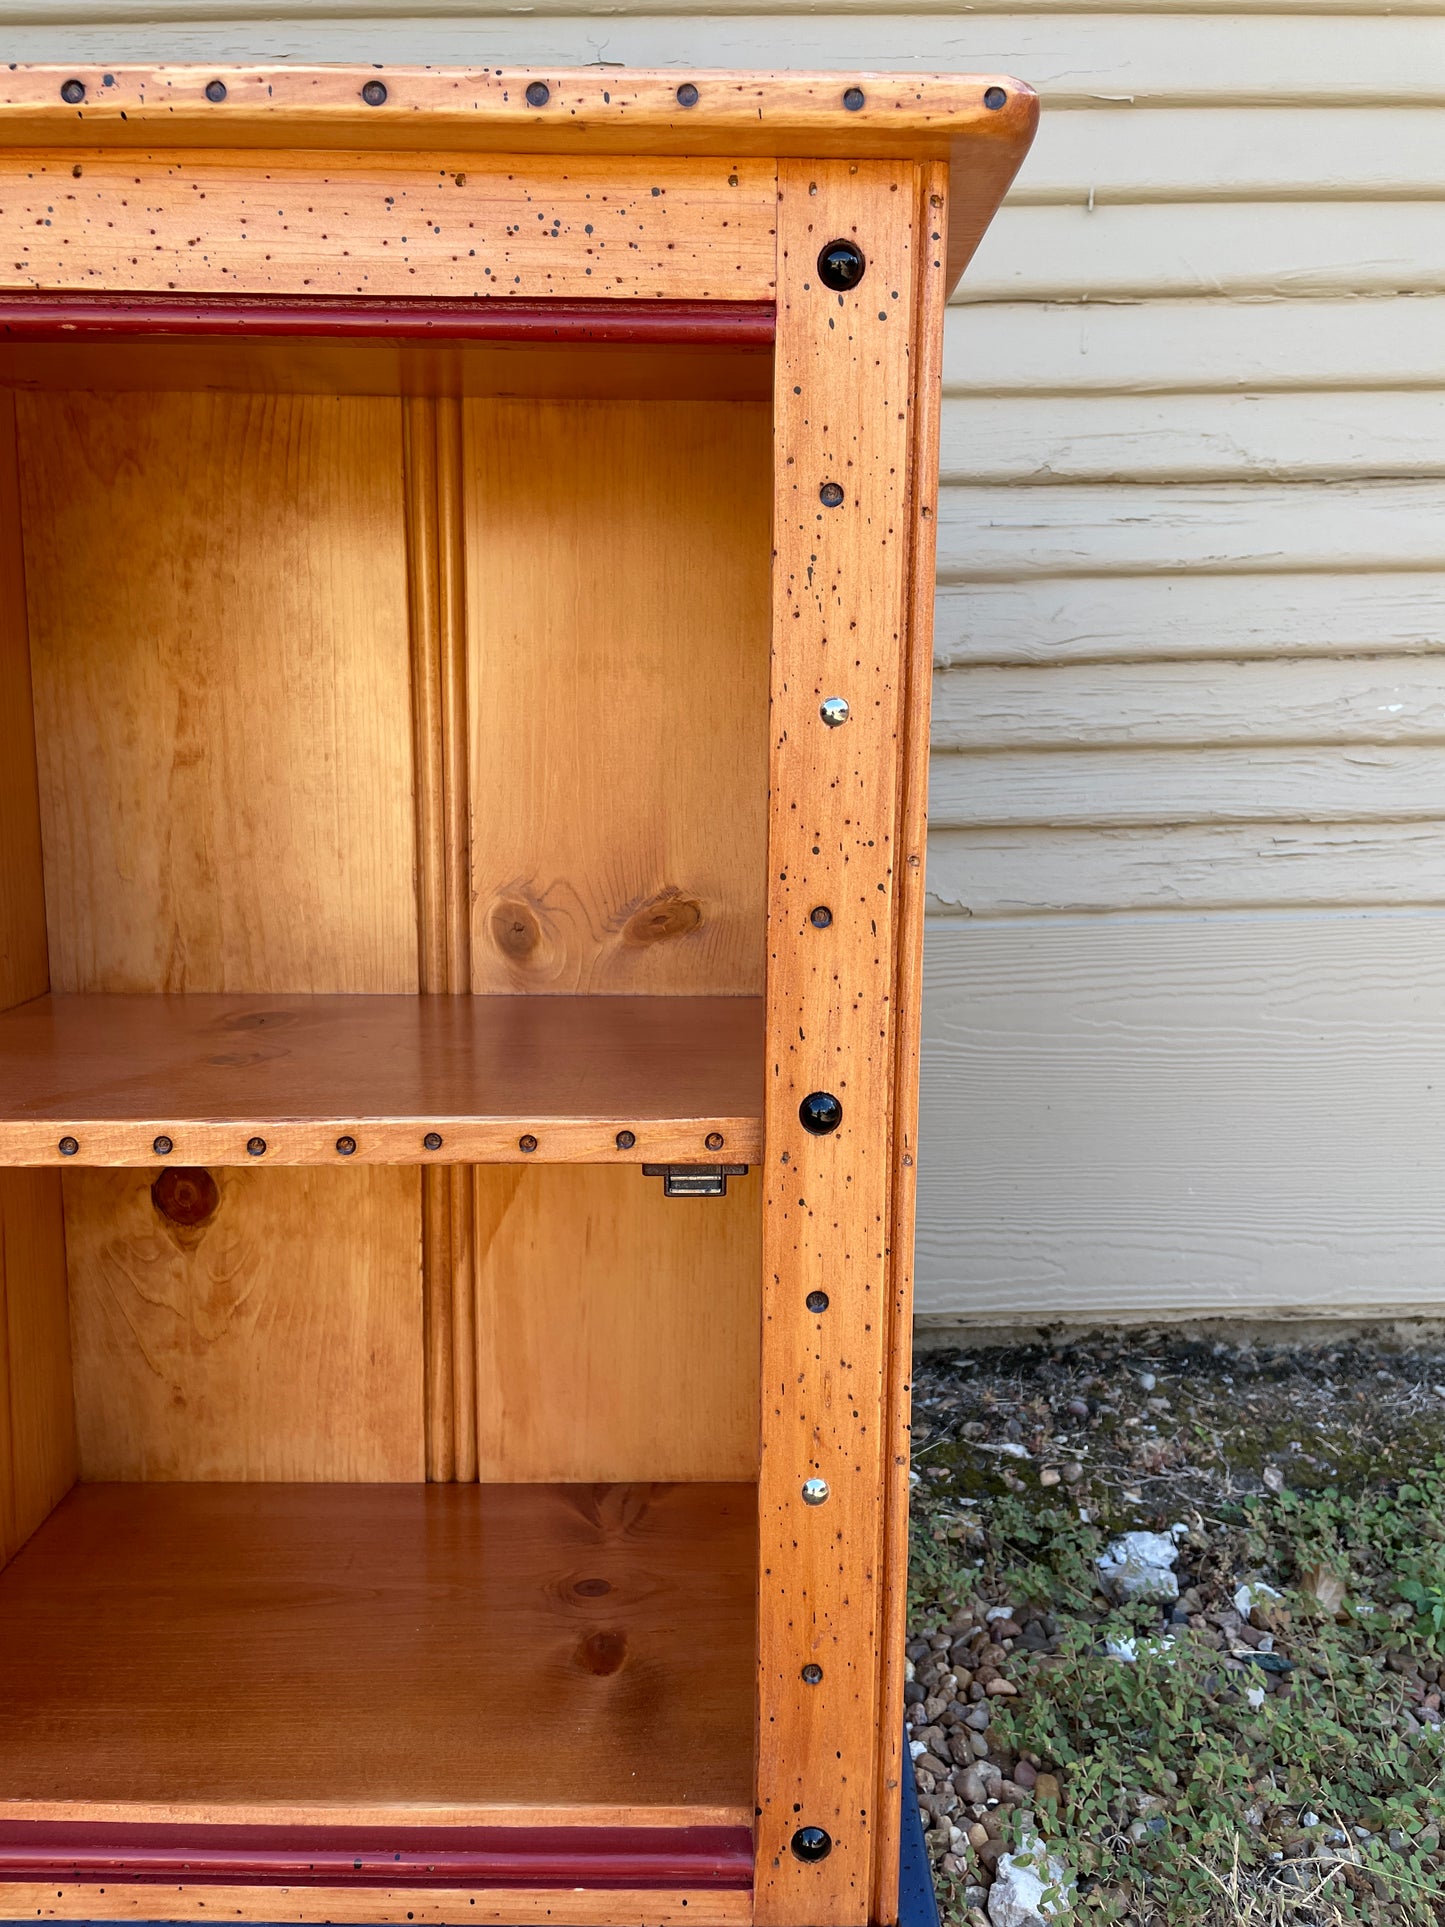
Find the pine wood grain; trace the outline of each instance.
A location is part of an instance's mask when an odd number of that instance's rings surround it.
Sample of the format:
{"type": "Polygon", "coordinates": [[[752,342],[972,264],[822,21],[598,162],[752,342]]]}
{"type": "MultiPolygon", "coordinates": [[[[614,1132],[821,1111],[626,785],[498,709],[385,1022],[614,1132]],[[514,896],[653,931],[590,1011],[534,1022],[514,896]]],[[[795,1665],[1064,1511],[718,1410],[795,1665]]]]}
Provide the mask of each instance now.
{"type": "Polygon", "coordinates": [[[485,1161],[753,1162],[760,1151],[762,1006],[759,998],[618,997],[120,996],[43,997],[0,1016],[0,1163],[150,1166],[158,1133],[171,1139],[168,1162],[197,1165],[341,1165],[485,1161]],[[70,1156],[59,1147],[62,1135],[77,1141],[70,1156]],[[635,1135],[633,1146],[616,1143],[623,1128],[635,1135]]]}
{"type": "Polygon", "coordinates": [[[755,1504],[751,1486],[150,1486],[80,1485],[0,1578],[0,1793],[7,1801],[69,1801],[77,1819],[94,1803],[154,1816],[174,1801],[254,1808],[465,1806],[499,1822],[530,1804],[629,1812],[639,1825],[651,1807],[747,1811],[751,1780],[755,1504]],[[557,1709],[555,1730],[538,1736],[536,1706],[557,1709]]]}
{"type": "Polygon", "coordinates": [[[0,1503],[0,1562],[35,1530],[75,1480],[77,1469],[64,1240],[59,1177],[50,1171],[13,1171],[0,1174],[0,1372],[8,1359],[8,1401],[0,1401],[0,1418],[8,1417],[6,1445],[0,1448],[0,1478],[8,1460],[9,1493],[0,1503]]]}
{"type": "MultiPolygon", "coordinates": [[[[0,286],[54,290],[94,287],[132,291],[321,294],[468,298],[765,299],[773,292],[773,167],[762,160],[603,158],[590,153],[567,162],[505,160],[456,148],[431,155],[330,152],[315,159],[289,151],[230,153],[203,150],[121,154],[88,148],[77,178],[75,156],[63,149],[21,153],[0,149],[0,286]]],[[[274,131],[282,143],[295,142],[293,122],[274,131]]]]}
{"type": "Polygon", "coordinates": [[[472,693],[472,980],[475,990],[756,992],[762,989],[765,836],[769,450],[766,413],[753,405],[510,402],[467,403],[469,685],[472,693]]]}
{"type": "Polygon", "coordinates": [[[885,1350],[884,1523],[881,1585],[880,1682],[873,1921],[889,1923],[898,1917],[902,1811],[901,1777],[912,1765],[903,1752],[904,1722],[903,1692],[908,1586],[914,1260],[927,825],[929,740],[944,308],[947,171],[935,164],[918,169],[913,255],[915,294],[908,505],[909,549],[898,770],[899,801],[893,1011],[892,1165],[893,1177],[888,1249],[890,1311],[885,1350]]]}
{"type": "MultiPolygon", "coordinates": [[[[212,1920],[219,1914],[260,1922],[281,1913],[288,1922],[315,1923],[322,1927],[341,1919],[365,1927],[456,1927],[473,1922],[479,1927],[746,1927],[753,1917],[750,1893],[706,1890],[668,1892],[617,1890],[555,1892],[535,1889],[462,1891],[440,1895],[416,1889],[363,1892],[348,1888],[280,1889],[268,1887],[113,1885],[103,1890],[107,1918],[143,1920],[212,1920]]],[[[54,1883],[0,1883],[0,1907],[16,1919],[93,1920],[97,1909],[97,1890],[84,1886],[59,1887],[54,1883]]]]}
{"type": "Polygon", "coordinates": [[[885,1354],[892,1318],[887,1258],[893,1206],[894,956],[906,632],[912,547],[907,469],[914,438],[910,341],[914,320],[916,171],[906,167],[785,164],[780,170],[780,290],[775,383],[775,502],[767,1082],[762,1399],[757,1918],[785,1927],[866,1921],[874,1898],[885,1463],[896,1447],[885,1420],[885,1354]],[[835,237],[856,238],[869,266],[856,290],[838,296],[817,285],[819,247],[835,237]],[[834,1135],[811,1137],[799,1122],[799,1102],[813,1090],[837,1094],[844,1116],[834,1135]],[[795,1827],[821,1825],[834,1839],[827,1858],[806,1864],[789,1850],[795,1827]],[[852,718],[834,730],[819,719],[821,700],[846,697],[852,718]],[[799,1489],[810,1476],[828,1481],[827,1503],[805,1507],[799,1489]],[[819,508],[819,487],[833,479],[845,489],[840,507],[819,508]],[[809,922],[819,903],[834,913],[825,930],[809,922]],[[822,1665],[819,1685],[801,1681],[804,1663],[822,1665]],[[809,1312],[806,1296],[826,1292],[827,1310],[809,1312]]]}
{"type": "Polygon", "coordinates": [[[27,577],[34,658],[53,987],[63,990],[407,991],[417,988],[399,404],[358,398],[78,395],[20,397],[27,577]]]}
{"type": "Polygon", "coordinates": [[[25,596],[24,560],[20,536],[19,477],[14,397],[0,391],[0,1010],[43,993],[49,982],[34,719],[25,596]]]}
{"type": "Polygon", "coordinates": [[[422,1323],[416,1171],[407,1169],[352,1171],[213,1171],[220,1199],[211,1219],[194,1227],[172,1223],[153,1200],[154,1165],[149,1171],[70,1171],[66,1177],[66,1226],[81,1476],[89,1480],[251,1481],[364,1481],[417,1479],[423,1476],[422,1323]]]}
{"type": "Polygon", "coordinates": [[[476,1172],[476,1223],[479,1305],[477,1358],[481,1477],[493,1481],[659,1478],[699,1480],[754,1479],[757,1469],[761,1200],[758,1176],[731,1179],[726,1200],[682,1201],[664,1199],[660,1182],[625,1169],[546,1167],[476,1172]]]}

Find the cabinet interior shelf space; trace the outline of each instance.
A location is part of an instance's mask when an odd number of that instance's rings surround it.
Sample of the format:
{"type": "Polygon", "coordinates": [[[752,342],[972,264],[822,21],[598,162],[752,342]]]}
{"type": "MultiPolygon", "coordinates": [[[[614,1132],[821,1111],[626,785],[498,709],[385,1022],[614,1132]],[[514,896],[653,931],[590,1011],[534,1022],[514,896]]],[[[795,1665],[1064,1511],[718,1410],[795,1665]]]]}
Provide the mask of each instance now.
{"type": "Polygon", "coordinates": [[[46,995],[0,1015],[0,1165],[83,1165],[142,1168],[156,1163],[260,1165],[552,1162],[757,1162],[761,1147],[763,1008],[761,998],[664,996],[152,995],[46,995]]]}
{"type": "Polygon", "coordinates": [[[100,1825],[407,1827],[745,1828],[751,1821],[756,1497],[752,1485],[204,1484],[78,1484],[0,1575],[0,1838],[18,1822],[100,1825]]]}

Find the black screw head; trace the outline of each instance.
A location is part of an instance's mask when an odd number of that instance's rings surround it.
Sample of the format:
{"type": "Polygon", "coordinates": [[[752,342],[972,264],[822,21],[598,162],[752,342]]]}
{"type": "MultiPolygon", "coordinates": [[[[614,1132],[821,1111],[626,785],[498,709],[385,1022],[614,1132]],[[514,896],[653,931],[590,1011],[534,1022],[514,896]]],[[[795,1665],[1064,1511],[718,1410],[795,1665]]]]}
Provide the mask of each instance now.
{"type": "Polygon", "coordinates": [[[818,256],[817,271],[825,287],[837,292],[847,292],[857,287],[864,275],[866,264],[861,250],[852,242],[839,239],[826,244],[818,256]]]}
{"type": "Polygon", "coordinates": [[[260,1157],[265,1155],[267,1148],[266,1140],[259,1136],[254,1136],[248,1140],[246,1147],[248,1155],[255,1157],[260,1157]]]}
{"type": "Polygon", "coordinates": [[[820,487],[819,498],[822,505],[828,508],[834,508],[841,505],[844,499],[844,488],[836,482],[826,482],[820,487]]]}
{"type": "Polygon", "coordinates": [[[801,1668],[801,1677],[804,1682],[810,1685],[815,1685],[821,1683],[823,1676],[823,1669],[817,1663],[808,1663],[801,1668]]]}
{"type": "Polygon", "coordinates": [[[67,1157],[74,1157],[78,1152],[80,1147],[77,1139],[68,1135],[61,1138],[58,1143],[58,1150],[61,1155],[67,1157]]]}
{"type": "Polygon", "coordinates": [[[830,908],[821,905],[815,907],[810,914],[810,921],[813,926],[820,929],[828,928],[834,919],[830,908]]]}
{"type": "Polygon", "coordinates": [[[821,1290],[813,1290],[807,1294],[805,1301],[806,1307],[811,1313],[820,1314],[827,1310],[830,1302],[828,1294],[821,1290]]]}
{"type": "Polygon", "coordinates": [[[814,1826],[804,1826],[795,1831],[790,1844],[792,1852],[799,1860],[810,1863],[821,1861],[830,1853],[832,1845],[831,1836],[822,1828],[814,1826]]]}
{"type": "Polygon", "coordinates": [[[219,103],[226,100],[228,91],[225,83],[218,79],[214,79],[207,84],[205,91],[205,95],[208,100],[214,103],[219,103]]]}
{"type": "Polygon", "coordinates": [[[992,86],[987,89],[983,97],[985,107],[990,110],[995,111],[1002,109],[1005,105],[1008,97],[1006,92],[1002,87],[992,86]]]}
{"type": "Polygon", "coordinates": [[[704,1147],[711,1151],[719,1151],[723,1148],[725,1140],[722,1133],[714,1131],[707,1134],[704,1147]]]}
{"type": "Polygon", "coordinates": [[[63,83],[60,89],[61,98],[68,104],[80,104],[86,98],[86,88],[84,82],[77,78],[70,78],[63,83]]]}
{"type": "Polygon", "coordinates": [[[636,1140],[635,1134],[628,1129],[617,1132],[615,1140],[616,1146],[619,1150],[630,1150],[635,1146],[636,1140]]]}
{"type": "Polygon", "coordinates": [[[436,1151],[441,1149],[443,1145],[442,1135],[436,1132],[428,1132],[423,1139],[423,1147],[428,1151],[436,1151]]]}
{"type": "Polygon", "coordinates": [[[856,112],[862,109],[865,104],[866,97],[863,89],[856,86],[850,86],[844,91],[842,99],[845,109],[851,112],[856,112]]]}
{"type": "Polygon", "coordinates": [[[385,104],[388,98],[388,90],[386,84],[378,79],[370,79],[361,88],[361,97],[366,104],[376,107],[385,104]]]}
{"type": "Polygon", "coordinates": [[[518,1139],[519,1148],[522,1152],[530,1154],[537,1149],[538,1141],[535,1135],[525,1134],[518,1139]]]}
{"type": "Polygon", "coordinates": [[[835,1132],[841,1124],[843,1112],[840,1100],[829,1092],[815,1091],[804,1098],[799,1108],[799,1118],[804,1127],[810,1134],[822,1136],[835,1132]]]}
{"type": "Polygon", "coordinates": [[[154,1154],[161,1157],[169,1156],[174,1148],[172,1139],[166,1135],[158,1135],[153,1141],[152,1149],[154,1154]]]}
{"type": "Polygon", "coordinates": [[[699,97],[698,89],[693,83],[687,82],[679,86],[676,91],[676,97],[680,105],[687,109],[696,105],[699,97]]]}
{"type": "Polygon", "coordinates": [[[354,1154],[357,1148],[355,1137],[348,1135],[342,1135],[336,1141],[336,1152],[342,1156],[350,1156],[354,1154]]]}
{"type": "Polygon", "coordinates": [[[546,83],[539,80],[529,83],[526,89],[526,99],[529,105],[535,108],[540,108],[546,105],[550,98],[550,88],[546,83]]]}

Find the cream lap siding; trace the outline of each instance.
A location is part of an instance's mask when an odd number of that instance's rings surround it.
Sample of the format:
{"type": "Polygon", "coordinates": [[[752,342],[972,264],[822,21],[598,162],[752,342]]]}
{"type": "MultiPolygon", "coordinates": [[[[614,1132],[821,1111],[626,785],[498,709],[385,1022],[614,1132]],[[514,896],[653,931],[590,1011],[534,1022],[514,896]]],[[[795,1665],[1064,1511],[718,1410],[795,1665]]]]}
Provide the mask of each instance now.
{"type": "Polygon", "coordinates": [[[451,0],[405,8],[351,0],[282,9],[271,0],[0,0],[6,59],[249,58],[1013,70],[1040,87],[1046,108],[1037,148],[947,319],[918,1309],[931,1327],[1124,1317],[1445,1312],[1445,138],[1445,7],[1417,0],[1378,9],[1263,0],[1260,8],[1032,5],[994,13],[956,6],[653,5],[580,11],[572,0],[489,14],[451,0]]]}

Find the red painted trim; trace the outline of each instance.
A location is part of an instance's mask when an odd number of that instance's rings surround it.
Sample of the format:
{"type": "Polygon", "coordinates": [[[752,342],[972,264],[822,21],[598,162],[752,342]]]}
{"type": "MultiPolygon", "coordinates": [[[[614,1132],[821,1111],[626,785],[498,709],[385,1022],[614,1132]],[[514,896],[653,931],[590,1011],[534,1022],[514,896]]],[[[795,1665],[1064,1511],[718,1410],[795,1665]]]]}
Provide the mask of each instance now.
{"type": "Polygon", "coordinates": [[[11,291],[0,293],[0,338],[46,341],[88,336],[282,337],[663,345],[771,346],[776,314],[772,303],[633,301],[526,301],[494,296],[468,302],[352,297],[224,297],[11,291]]]}
{"type": "Polygon", "coordinates": [[[229,1884],[442,1888],[748,1889],[752,1884],[753,1845],[745,1827],[630,1828],[440,1828],[92,1825],[72,1822],[24,1822],[0,1826],[0,1881],[52,1880],[82,1884],[161,1881],[186,1885],[229,1884]]]}

